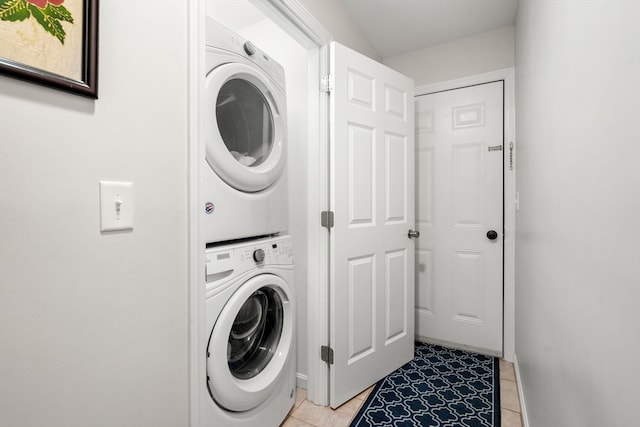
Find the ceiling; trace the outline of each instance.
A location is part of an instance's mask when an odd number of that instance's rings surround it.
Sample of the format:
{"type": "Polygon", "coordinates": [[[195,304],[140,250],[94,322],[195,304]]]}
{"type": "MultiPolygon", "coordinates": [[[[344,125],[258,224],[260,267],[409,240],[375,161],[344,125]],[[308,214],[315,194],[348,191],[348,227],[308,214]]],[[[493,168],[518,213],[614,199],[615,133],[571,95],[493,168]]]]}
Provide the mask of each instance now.
{"type": "Polygon", "coordinates": [[[429,46],[446,42],[493,30],[514,24],[518,0],[341,0],[361,31],[382,58],[386,58],[429,46]]]}

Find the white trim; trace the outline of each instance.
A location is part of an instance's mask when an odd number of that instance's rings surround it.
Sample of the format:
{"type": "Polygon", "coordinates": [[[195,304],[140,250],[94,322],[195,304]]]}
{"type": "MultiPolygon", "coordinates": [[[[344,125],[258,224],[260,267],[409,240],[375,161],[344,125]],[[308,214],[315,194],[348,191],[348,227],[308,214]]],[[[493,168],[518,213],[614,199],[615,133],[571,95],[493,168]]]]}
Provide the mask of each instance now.
{"type": "Polygon", "coordinates": [[[308,387],[308,376],[300,373],[296,373],[296,387],[299,388],[307,389],[308,387]]]}
{"type": "Polygon", "coordinates": [[[317,48],[329,43],[332,39],[332,36],[298,0],[269,0],[265,2],[264,0],[250,0],[254,5],[277,24],[284,30],[291,35],[308,50],[317,48]],[[300,35],[305,36],[300,39],[300,35]]]}
{"type": "Polygon", "coordinates": [[[516,377],[516,380],[519,398],[521,411],[521,415],[523,427],[529,427],[529,425],[524,395],[522,382],[522,378],[520,372],[518,361],[515,352],[513,356],[514,369],[516,377]]]}
{"type": "Polygon", "coordinates": [[[200,119],[200,111],[202,111],[206,69],[205,62],[205,8],[203,2],[189,2],[188,7],[188,85],[188,168],[189,172],[188,181],[188,275],[187,279],[189,304],[189,426],[196,427],[203,425],[203,403],[208,396],[205,392],[206,388],[206,367],[204,355],[206,351],[206,342],[203,338],[205,327],[204,287],[205,275],[204,238],[200,230],[201,203],[200,202],[202,189],[200,183],[202,161],[205,149],[204,140],[204,127],[200,119]]]}
{"type": "Polygon", "coordinates": [[[415,96],[419,96],[442,91],[502,80],[504,81],[504,107],[505,115],[504,130],[505,146],[503,151],[504,159],[504,226],[505,230],[504,251],[504,262],[503,269],[504,273],[503,328],[503,358],[508,361],[513,361],[515,349],[515,213],[516,188],[515,135],[515,75],[513,67],[482,74],[421,86],[415,88],[415,96]],[[510,167],[510,142],[513,142],[513,167],[510,167]]]}
{"type": "Polygon", "coordinates": [[[317,93],[316,97],[309,96],[309,117],[318,117],[317,122],[309,124],[309,133],[310,147],[308,154],[308,259],[312,262],[308,262],[307,315],[308,335],[307,356],[308,378],[307,399],[318,405],[328,406],[328,385],[329,371],[327,365],[320,358],[320,346],[328,344],[329,330],[329,285],[328,269],[329,261],[329,241],[326,229],[320,227],[320,213],[329,209],[328,130],[328,96],[319,90],[320,76],[328,75],[328,46],[319,47],[315,62],[310,61],[310,66],[315,66],[317,80],[310,79],[310,93],[317,93]]]}
{"type": "Polygon", "coordinates": [[[504,163],[505,167],[504,196],[505,231],[504,252],[504,300],[503,304],[504,322],[503,328],[504,338],[503,347],[504,351],[503,358],[511,362],[515,356],[515,262],[516,190],[516,149],[515,114],[515,72],[512,68],[507,70],[504,78],[505,88],[505,136],[504,163]]]}
{"type": "Polygon", "coordinates": [[[415,96],[424,95],[431,93],[459,88],[473,85],[486,83],[499,80],[505,80],[510,75],[512,76],[514,72],[514,68],[507,68],[494,71],[441,82],[418,86],[415,89],[415,96]]]}

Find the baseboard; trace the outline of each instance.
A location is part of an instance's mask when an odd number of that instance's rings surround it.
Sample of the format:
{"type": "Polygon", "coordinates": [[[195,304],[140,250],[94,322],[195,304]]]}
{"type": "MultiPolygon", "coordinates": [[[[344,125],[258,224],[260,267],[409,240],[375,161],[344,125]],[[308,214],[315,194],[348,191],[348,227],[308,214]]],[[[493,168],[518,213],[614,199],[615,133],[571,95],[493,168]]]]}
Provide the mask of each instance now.
{"type": "Polygon", "coordinates": [[[300,373],[296,373],[296,386],[300,388],[307,389],[308,378],[307,375],[302,374],[300,373]]]}
{"type": "Polygon", "coordinates": [[[521,409],[521,415],[522,419],[523,427],[529,427],[529,425],[526,408],[526,404],[523,391],[522,379],[520,374],[518,362],[516,354],[514,352],[513,357],[514,369],[516,377],[517,386],[519,398],[521,409]]]}

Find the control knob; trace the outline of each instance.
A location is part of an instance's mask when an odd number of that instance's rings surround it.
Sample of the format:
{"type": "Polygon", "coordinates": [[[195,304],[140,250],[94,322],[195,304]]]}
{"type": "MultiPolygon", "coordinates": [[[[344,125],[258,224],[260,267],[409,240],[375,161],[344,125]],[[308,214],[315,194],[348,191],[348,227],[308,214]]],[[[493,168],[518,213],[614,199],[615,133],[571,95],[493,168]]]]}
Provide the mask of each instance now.
{"type": "Polygon", "coordinates": [[[260,249],[256,249],[253,253],[253,258],[256,263],[261,263],[264,261],[265,257],[265,253],[263,249],[259,248],[260,249]]]}
{"type": "Polygon", "coordinates": [[[243,46],[244,50],[247,55],[251,56],[255,54],[256,50],[255,46],[249,41],[247,41],[243,46]]]}

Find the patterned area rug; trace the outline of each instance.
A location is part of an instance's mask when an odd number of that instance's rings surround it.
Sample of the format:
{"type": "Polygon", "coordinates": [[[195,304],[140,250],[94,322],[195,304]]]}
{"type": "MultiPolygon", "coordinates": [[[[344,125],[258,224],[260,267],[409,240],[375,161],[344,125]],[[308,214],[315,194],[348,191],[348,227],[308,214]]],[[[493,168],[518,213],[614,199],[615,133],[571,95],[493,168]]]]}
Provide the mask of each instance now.
{"type": "Polygon", "coordinates": [[[414,359],[379,382],[371,393],[351,424],[351,427],[387,426],[400,427],[500,427],[499,363],[497,358],[444,347],[416,342],[414,359]]]}

